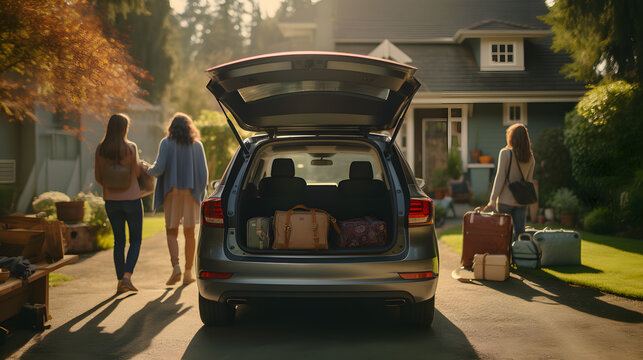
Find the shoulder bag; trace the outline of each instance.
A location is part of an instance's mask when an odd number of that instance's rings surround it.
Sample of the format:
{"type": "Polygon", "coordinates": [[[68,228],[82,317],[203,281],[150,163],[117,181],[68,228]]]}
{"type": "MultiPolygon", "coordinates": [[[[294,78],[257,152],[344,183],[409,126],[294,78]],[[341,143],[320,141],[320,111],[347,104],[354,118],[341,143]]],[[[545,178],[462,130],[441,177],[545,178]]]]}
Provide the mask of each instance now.
{"type": "Polygon", "coordinates": [[[147,174],[147,170],[150,168],[150,164],[143,160],[139,160],[138,164],[140,171],[139,177],[138,178],[138,182],[140,190],[140,196],[143,197],[147,196],[153,193],[155,189],[156,179],[154,176],[147,174]]]}
{"type": "Polygon", "coordinates": [[[534,184],[531,182],[525,180],[519,162],[518,167],[521,177],[519,181],[514,182],[510,182],[509,177],[509,173],[511,169],[512,159],[514,155],[512,149],[511,151],[509,165],[506,174],[506,180],[509,189],[518,203],[522,205],[527,205],[532,204],[538,201],[538,198],[536,193],[534,184]]]}
{"type": "Polygon", "coordinates": [[[118,191],[123,191],[129,188],[131,182],[131,178],[132,168],[121,165],[118,160],[114,161],[107,159],[106,163],[103,165],[102,170],[103,186],[109,190],[118,191]]]}

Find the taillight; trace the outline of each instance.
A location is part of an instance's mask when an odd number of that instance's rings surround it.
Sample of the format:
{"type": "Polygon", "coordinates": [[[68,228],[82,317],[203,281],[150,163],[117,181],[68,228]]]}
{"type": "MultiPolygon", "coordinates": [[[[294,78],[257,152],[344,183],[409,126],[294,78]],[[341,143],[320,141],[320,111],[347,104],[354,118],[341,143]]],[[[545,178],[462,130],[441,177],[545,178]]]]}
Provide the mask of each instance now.
{"type": "Polygon", "coordinates": [[[434,211],[433,206],[433,201],[429,198],[412,198],[410,202],[408,218],[408,225],[425,225],[433,223],[433,215],[434,211]]]}
{"type": "Polygon", "coordinates": [[[234,273],[214,272],[204,271],[200,271],[199,276],[200,278],[219,279],[229,279],[233,274],[234,273]]]}
{"type": "Polygon", "coordinates": [[[202,202],[201,208],[202,218],[202,224],[207,225],[218,227],[223,227],[224,223],[224,215],[223,211],[221,198],[212,198],[206,200],[202,202]]]}
{"type": "Polygon", "coordinates": [[[435,274],[430,271],[426,271],[428,272],[416,272],[398,273],[400,277],[406,280],[413,280],[428,279],[435,278],[435,274]]]}

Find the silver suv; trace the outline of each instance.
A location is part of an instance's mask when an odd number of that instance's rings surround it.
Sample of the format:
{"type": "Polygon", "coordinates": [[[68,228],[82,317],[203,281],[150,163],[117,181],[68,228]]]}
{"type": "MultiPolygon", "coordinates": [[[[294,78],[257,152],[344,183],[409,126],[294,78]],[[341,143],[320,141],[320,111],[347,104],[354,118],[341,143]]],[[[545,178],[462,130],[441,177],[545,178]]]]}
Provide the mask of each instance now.
{"type": "Polygon", "coordinates": [[[209,69],[210,81],[207,87],[222,107],[226,107],[241,128],[259,134],[242,141],[231,120],[229,124],[240,145],[212,195],[203,202],[197,259],[200,316],[205,325],[224,325],[233,321],[236,305],[255,299],[278,298],[366,298],[380,300],[389,305],[400,306],[402,316],[407,322],[428,326],[432,323],[439,264],[438,251],[433,220],[433,201],[420,190],[413,174],[394,141],[409,105],[420,84],[414,77],[415,68],[395,62],[350,54],[319,52],[297,52],[265,55],[236,61],[209,69]],[[253,217],[271,217],[276,210],[287,210],[299,204],[325,210],[339,221],[369,216],[386,222],[387,237],[385,246],[357,248],[340,248],[335,235],[330,236],[328,250],[260,250],[247,247],[246,223],[253,217]],[[391,137],[377,133],[382,131],[392,131],[391,137]]]}

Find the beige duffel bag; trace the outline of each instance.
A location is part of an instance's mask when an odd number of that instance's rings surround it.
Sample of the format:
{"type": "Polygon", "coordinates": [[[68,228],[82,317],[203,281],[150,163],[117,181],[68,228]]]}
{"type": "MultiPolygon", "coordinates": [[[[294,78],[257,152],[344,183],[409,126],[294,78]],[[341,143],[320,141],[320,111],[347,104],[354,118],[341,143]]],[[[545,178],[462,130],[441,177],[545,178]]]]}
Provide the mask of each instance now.
{"type": "Polygon", "coordinates": [[[303,205],[298,205],[287,211],[276,211],[274,215],[274,238],[273,249],[312,249],[317,250],[324,249],[328,249],[328,242],[329,222],[333,224],[334,229],[342,236],[335,219],[323,210],[319,209],[309,208],[303,205]],[[294,211],[296,210],[306,210],[304,211],[294,211]]]}

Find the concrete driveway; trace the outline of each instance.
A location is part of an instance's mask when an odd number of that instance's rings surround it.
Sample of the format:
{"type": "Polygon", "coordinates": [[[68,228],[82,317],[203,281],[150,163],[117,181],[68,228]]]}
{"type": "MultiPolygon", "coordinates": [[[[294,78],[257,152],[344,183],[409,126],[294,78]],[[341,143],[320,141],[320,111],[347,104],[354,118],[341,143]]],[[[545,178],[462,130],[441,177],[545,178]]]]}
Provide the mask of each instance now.
{"type": "Polygon", "coordinates": [[[51,328],[41,333],[16,328],[0,353],[0,357],[35,359],[101,359],[105,358],[180,359],[273,359],[294,358],[317,359],[339,358],[354,359],[428,358],[439,359],[544,359],[643,359],[643,302],[606,295],[594,290],[569,286],[554,279],[524,278],[513,274],[510,280],[501,283],[465,284],[453,280],[449,273],[458,266],[459,255],[441,244],[441,274],[436,303],[436,316],[432,330],[407,329],[398,322],[396,310],[356,303],[316,302],[240,306],[235,324],[226,328],[203,327],[198,316],[197,286],[166,287],[164,283],[171,270],[164,235],[160,234],[144,241],[133,281],[140,291],[116,296],[111,250],[85,256],[78,262],[59,271],[75,279],[51,289],[51,328]]]}

